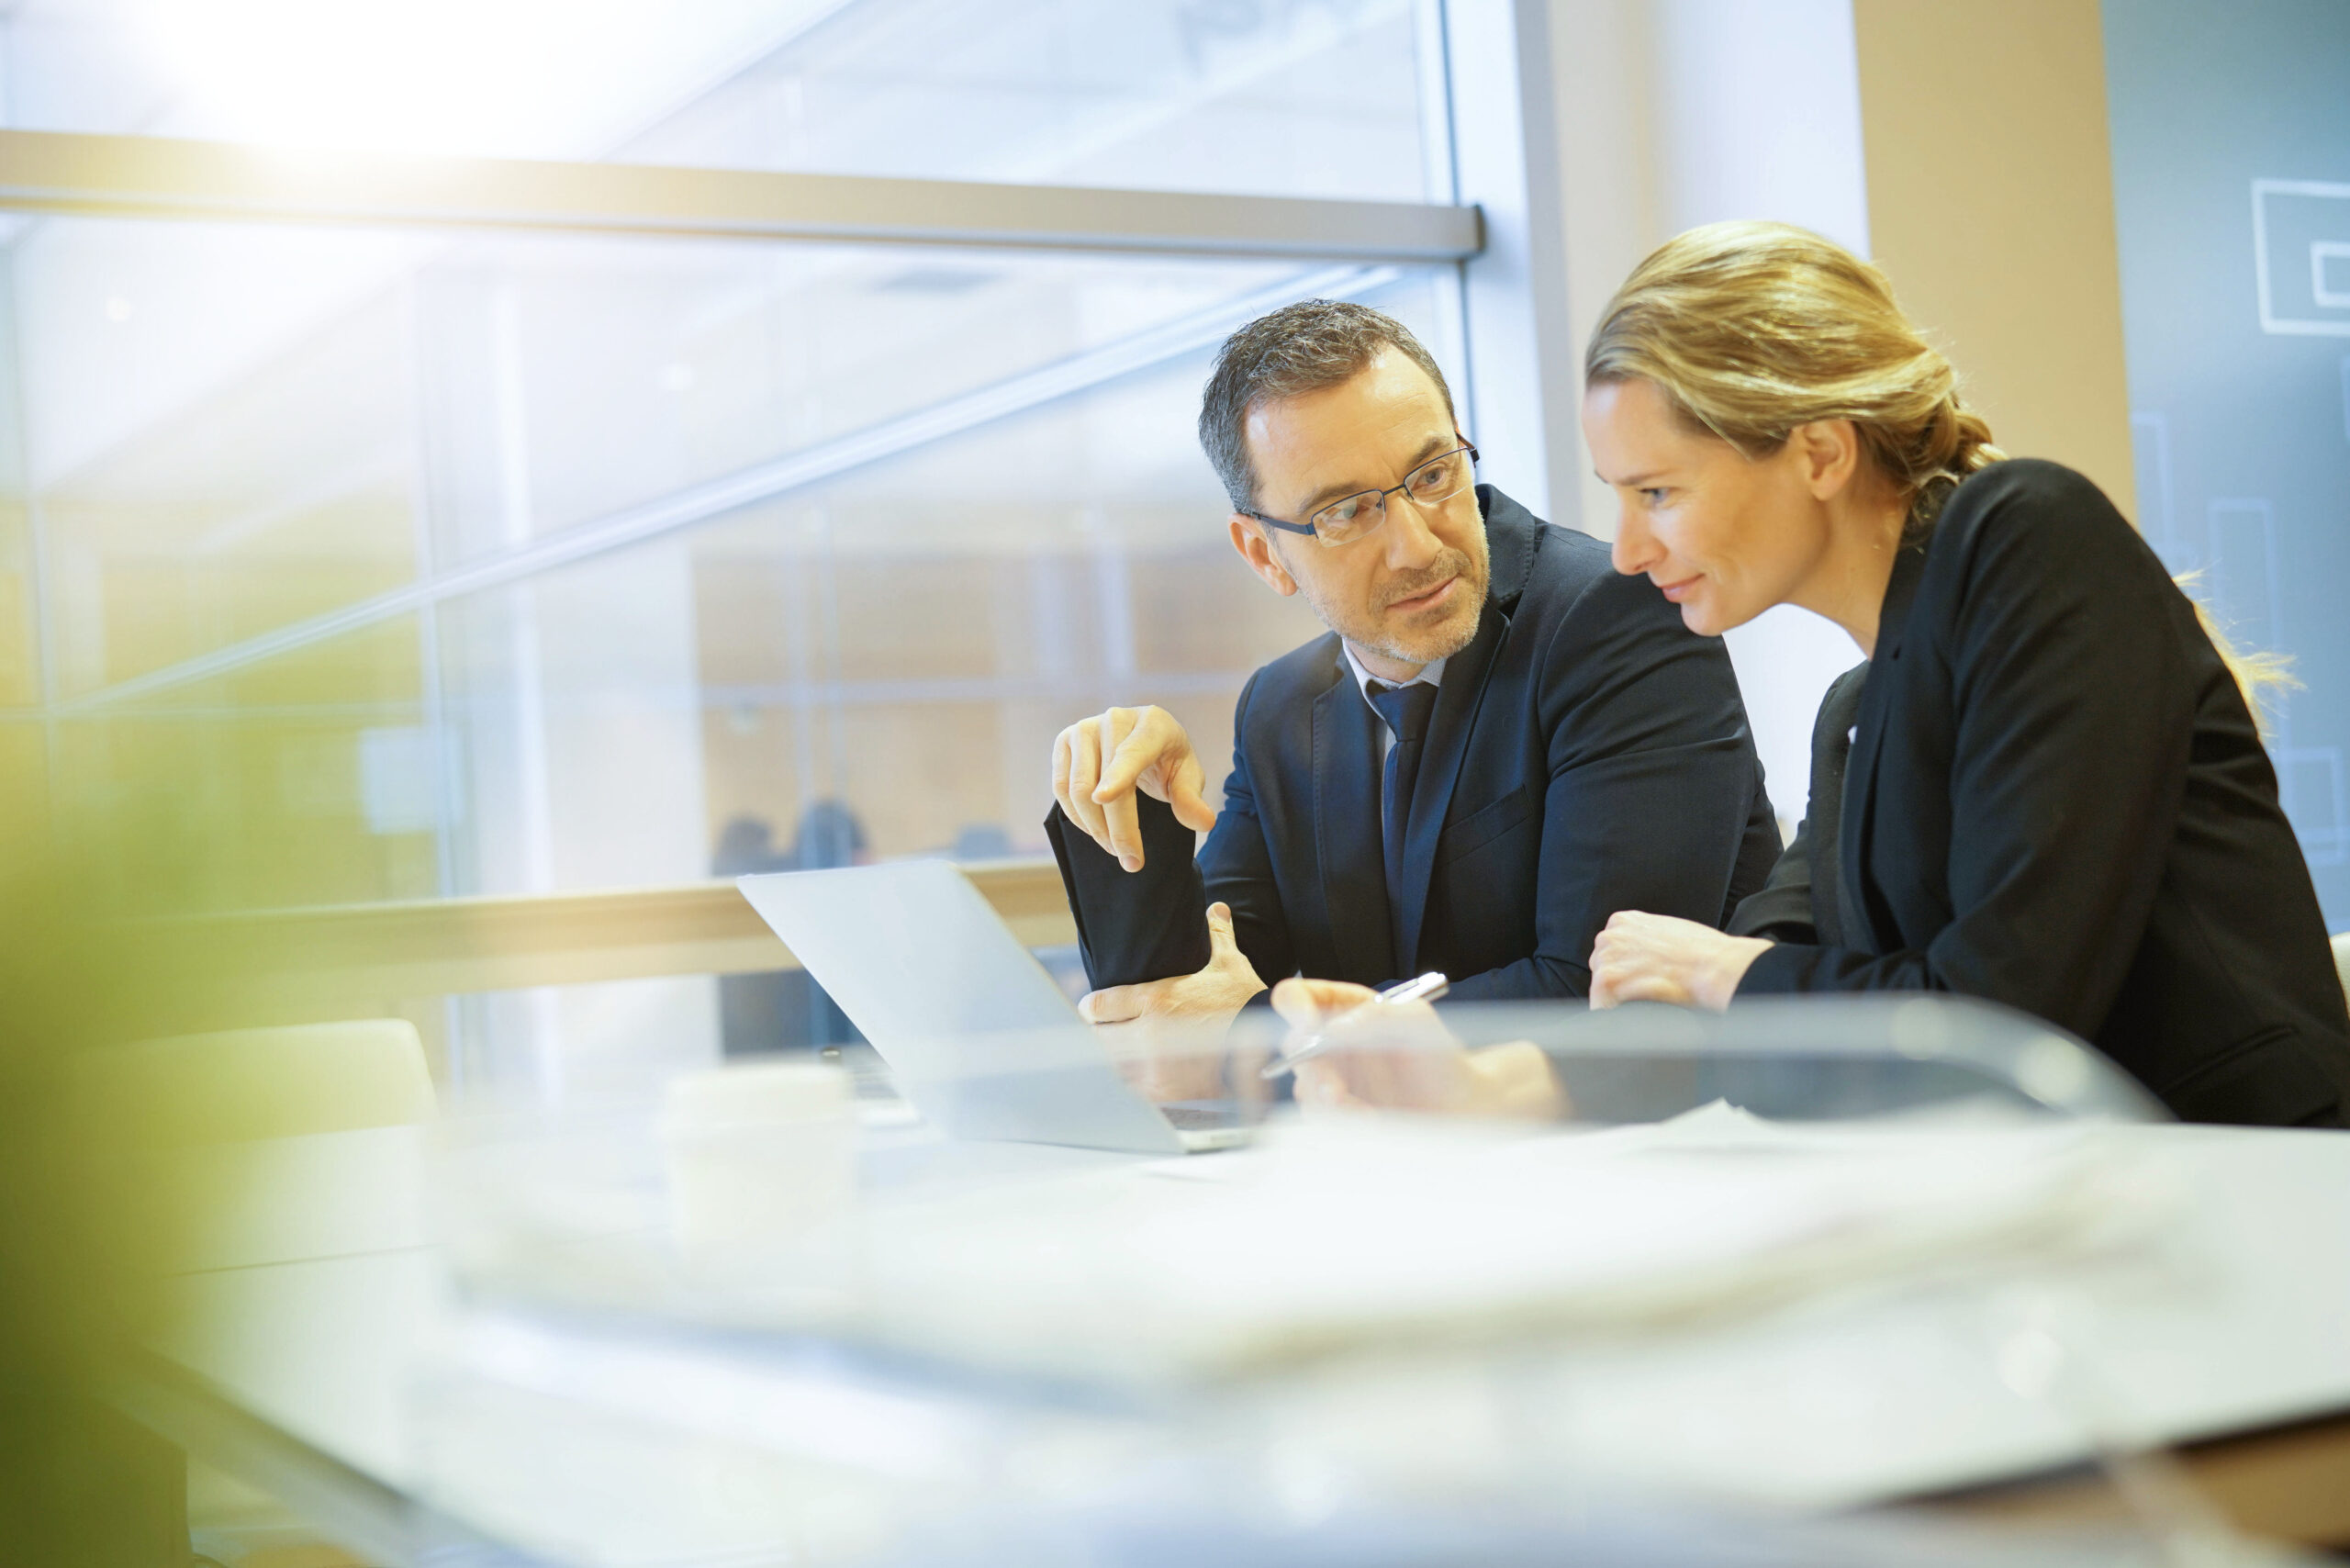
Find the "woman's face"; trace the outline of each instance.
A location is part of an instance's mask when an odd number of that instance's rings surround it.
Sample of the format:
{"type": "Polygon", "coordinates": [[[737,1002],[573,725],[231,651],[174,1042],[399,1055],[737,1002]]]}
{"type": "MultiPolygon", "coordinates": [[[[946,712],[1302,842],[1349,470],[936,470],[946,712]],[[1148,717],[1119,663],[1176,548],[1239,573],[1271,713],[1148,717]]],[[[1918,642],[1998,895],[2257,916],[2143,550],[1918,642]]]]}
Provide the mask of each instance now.
{"type": "Polygon", "coordinates": [[[1801,431],[1771,454],[1751,460],[1720,438],[1689,427],[1653,382],[1632,380],[1593,384],[1583,404],[1583,426],[1597,473],[1620,498],[1619,523],[1611,558],[1619,574],[1645,574],[1679,608],[1685,624],[1699,634],[1718,635],[1795,598],[1818,570],[1832,541],[1818,443],[1801,431]]]}

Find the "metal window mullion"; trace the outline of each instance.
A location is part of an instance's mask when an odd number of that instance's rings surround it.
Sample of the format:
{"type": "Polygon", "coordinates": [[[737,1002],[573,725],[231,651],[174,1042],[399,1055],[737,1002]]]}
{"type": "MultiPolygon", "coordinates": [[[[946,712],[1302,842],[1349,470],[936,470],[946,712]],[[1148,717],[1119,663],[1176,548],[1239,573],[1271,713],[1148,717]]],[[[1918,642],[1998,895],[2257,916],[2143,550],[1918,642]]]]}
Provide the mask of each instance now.
{"type": "Polygon", "coordinates": [[[0,130],[0,208],[95,216],[556,230],[658,237],[972,246],[1196,255],[1318,258],[1362,263],[1428,263],[1460,261],[1483,248],[1483,220],[1474,207],[893,178],[610,163],[346,153],[292,155],[226,143],[164,138],[0,130]]]}

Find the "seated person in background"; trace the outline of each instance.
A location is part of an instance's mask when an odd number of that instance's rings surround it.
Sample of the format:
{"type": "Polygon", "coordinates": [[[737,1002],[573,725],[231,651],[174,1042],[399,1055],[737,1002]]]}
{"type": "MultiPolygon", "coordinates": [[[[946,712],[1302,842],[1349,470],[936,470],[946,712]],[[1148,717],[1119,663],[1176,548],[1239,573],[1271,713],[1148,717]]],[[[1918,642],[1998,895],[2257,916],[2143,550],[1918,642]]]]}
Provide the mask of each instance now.
{"type": "MultiPolygon", "coordinates": [[[[730,1058],[778,1051],[811,1049],[831,1054],[861,1038],[840,1008],[805,969],[719,976],[719,990],[722,1055],[730,1058]]],[[[762,818],[740,815],[726,823],[712,858],[712,875],[731,879],[741,875],[862,865],[871,861],[862,822],[850,807],[836,799],[813,801],[801,815],[792,848],[778,851],[771,841],[772,827],[762,818]]]]}
{"type": "Polygon", "coordinates": [[[1222,812],[1203,799],[1203,772],[1183,729],[1160,709],[1114,710],[1063,731],[1055,745],[1056,808],[1046,823],[1079,927],[1096,1023],[1160,1014],[1227,1021],[1270,982],[1299,972],[1375,984],[1435,968],[1448,973],[1455,998],[1583,996],[1598,924],[1618,907],[1657,907],[1713,927],[1762,881],[1780,847],[1736,681],[1720,642],[1691,634],[1651,585],[1611,573],[1604,543],[1542,521],[1473,476],[1473,460],[1438,366],[1402,324],[1361,305],[1312,301],[1266,316],[1226,342],[1204,393],[1201,437],[1230,495],[1229,538],[1249,566],[1276,594],[1304,594],[1330,633],[1256,672],[1240,696],[1222,812]]]}
{"type": "MultiPolygon", "coordinates": [[[[1833,800],[1811,801],[1813,858],[1780,882],[1811,881],[1812,927],[1758,913],[1788,940],[1740,935],[1636,904],[1614,915],[1594,950],[1593,1005],[1640,999],[1723,1008],[1735,997],[1931,989],[1982,997],[2032,1014],[2091,1041],[2186,1120],[2339,1126],[2350,1103],[2350,1024],[2314,892],[2238,676],[2151,550],[2089,480],[2051,463],[2005,459],[1956,395],[1952,369],[1901,314],[1878,270],[1816,236],[1781,225],[1723,224],[1685,233],[1643,263],[1611,304],[1587,352],[1584,428],[1599,470],[1624,499],[1615,564],[1658,583],[1694,631],[1715,636],[1780,602],[1797,603],[1839,623],[1870,658],[1850,724],[1832,715],[1816,730],[1815,780],[1843,772],[1833,800]]],[[[1299,1085],[1301,1099],[1394,1103],[1405,1094],[1341,1062],[1299,1085]]],[[[1326,986],[1292,1000],[1300,1017],[1360,999],[1326,986]]],[[[1453,1077],[1421,1069],[1463,1103],[1483,1082],[1455,1061],[1453,1077]]]]}

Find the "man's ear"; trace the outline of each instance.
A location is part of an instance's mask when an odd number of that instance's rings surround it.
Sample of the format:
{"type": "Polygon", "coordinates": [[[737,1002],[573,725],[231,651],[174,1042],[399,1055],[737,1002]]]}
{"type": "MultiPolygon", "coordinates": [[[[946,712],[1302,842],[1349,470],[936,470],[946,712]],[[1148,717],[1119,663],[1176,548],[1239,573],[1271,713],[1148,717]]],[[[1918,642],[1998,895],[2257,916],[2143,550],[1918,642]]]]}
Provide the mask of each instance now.
{"type": "Polygon", "coordinates": [[[1298,586],[1279,560],[1261,525],[1255,520],[1235,511],[1228,516],[1228,527],[1232,543],[1252,570],[1278,594],[1287,598],[1297,593],[1298,586]]]}
{"type": "Polygon", "coordinates": [[[1807,488],[1817,500],[1824,500],[1850,487],[1860,467],[1863,454],[1856,425],[1851,420],[1826,420],[1800,425],[1789,436],[1799,451],[1807,488]]]}

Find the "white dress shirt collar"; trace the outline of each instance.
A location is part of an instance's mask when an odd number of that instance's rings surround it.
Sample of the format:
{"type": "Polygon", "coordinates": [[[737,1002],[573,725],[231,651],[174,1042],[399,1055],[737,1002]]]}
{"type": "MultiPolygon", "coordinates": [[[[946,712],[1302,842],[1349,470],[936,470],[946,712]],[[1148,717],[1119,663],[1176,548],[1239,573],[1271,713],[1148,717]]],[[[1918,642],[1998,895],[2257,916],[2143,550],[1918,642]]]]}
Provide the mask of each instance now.
{"type": "Polygon", "coordinates": [[[1368,672],[1359,660],[1352,647],[1342,639],[1341,645],[1347,664],[1367,702],[1369,699],[1368,683],[1374,679],[1381,679],[1383,684],[1406,686],[1416,684],[1439,685],[1446,662],[1442,657],[1427,665],[1413,680],[1399,683],[1385,680],[1368,672]]]}

